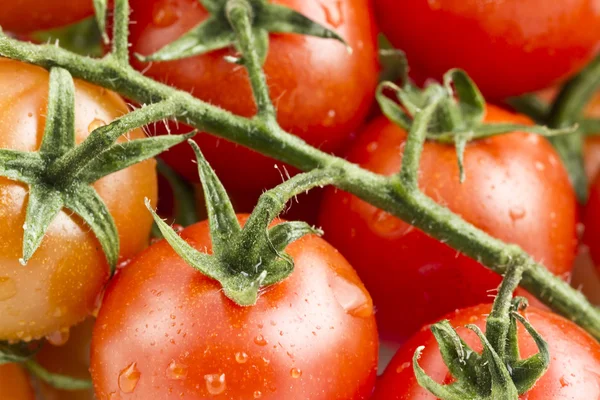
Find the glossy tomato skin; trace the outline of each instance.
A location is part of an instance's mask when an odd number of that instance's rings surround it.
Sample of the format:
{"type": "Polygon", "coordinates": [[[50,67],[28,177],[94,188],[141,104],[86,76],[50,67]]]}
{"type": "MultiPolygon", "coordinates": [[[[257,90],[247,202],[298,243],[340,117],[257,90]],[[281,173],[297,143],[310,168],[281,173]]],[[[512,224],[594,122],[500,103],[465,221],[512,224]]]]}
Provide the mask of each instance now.
{"type": "MultiPolygon", "coordinates": [[[[600,346],[592,337],[575,324],[555,314],[534,308],[530,308],[522,313],[548,343],[551,359],[549,368],[545,374],[526,395],[519,397],[524,400],[586,400],[600,398],[600,346]]],[[[396,354],[378,382],[373,400],[436,400],[435,396],[418,385],[413,370],[412,358],[418,346],[426,346],[418,364],[435,380],[441,383],[450,382],[451,376],[440,355],[438,345],[428,326],[425,326],[406,343],[396,354]]],[[[459,310],[447,316],[452,326],[458,329],[459,334],[477,353],[482,351],[481,343],[474,333],[463,327],[469,324],[475,324],[485,331],[485,320],[491,309],[491,305],[481,305],[459,310]]],[[[519,325],[519,345],[522,359],[536,354],[538,350],[530,335],[519,325]]]]}
{"type": "MultiPolygon", "coordinates": [[[[62,211],[50,225],[40,246],[26,267],[18,263],[22,253],[23,229],[27,205],[27,185],[0,177],[0,340],[29,340],[47,335],[82,321],[95,308],[95,300],[108,279],[108,267],[101,247],[87,225],[69,211],[62,211]]],[[[42,140],[47,106],[48,72],[40,68],[14,61],[0,59],[0,98],[5,99],[0,112],[0,147],[25,151],[37,151],[42,140]]],[[[152,219],[144,205],[144,198],[149,197],[154,204],[156,200],[156,181],[155,162],[151,160],[128,168],[99,180],[94,186],[115,220],[121,242],[120,257],[127,260],[146,246],[151,228],[152,219]]],[[[113,93],[87,83],[76,81],[75,109],[76,141],[81,143],[89,134],[89,129],[111,121],[127,112],[127,106],[120,97],[113,93]]],[[[144,134],[140,129],[129,134],[129,138],[142,138],[144,134]]]]}
{"type": "Polygon", "coordinates": [[[76,22],[94,14],[93,0],[11,0],[2,3],[2,13],[0,13],[0,26],[6,31],[18,33],[26,33],[41,30],[45,30],[58,27],[76,22]]]}
{"type": "Polygon", "coordinates": [[[35,400],[34,392],[30,384],[29,377],[21,367],[15,364],[4,364],[0,366],[0,398],[4,400],[35,400]]]}
{"type": "MultiPolygon", "coordinates": [[[[454,147],[431,142],[425,143],[420,169],[419,184],[424,193],[492,236],[519,245],[556,274],[568,279],[576,249],[577,203],[567,175],[551,145],[541,136],[521,133],[511,133],[469,143],[465,153],[466,181],[461,185],[454,147]]],[[[406,338],[424,324],[435,320],[453,310],[492,300],[493,291],[500,284],[500,277],[479,264],[404,222],[347,193],[328,188],[321,207],[320,220],[326,239],[352,263],[374,299],[380,331],[383,337],[393,340],[406,338]]],[[[388,176],[399,171],[406,133],[383,117],[366,128],[348,155],[348,159],[373,172],[388,176]]],[[[489,105],[486,117],[488,121],[528,122],[522,117],[489,105]]]]}
{"type": "MultiPolygon", "coordinates": [[[[378,341],[371,299],[354,271],[341,255],[322,239],[310,236],[289,245],[286,252],[295,260],[295,270],[287,280],[266,289],[255,306],[243,308],[236,305],[223,295],[220,285],[190,267],[163,241],[151,246],[120,272],[108,287],[93,334],[91,370],[97,397],[105,398],[113,392],[118,398],[171,400],[222,399],[278,399],[345,400],[370,398],[375,381],[378,341]]],[[[201,222],[185,229],[181,235],[197,249],[211,249],[207,222],[201,222]]]]}
{"type": "MultiPolygon", "coordinates": [[[[336,41],[290,34],[271,34],[269,52],[264,67],[279,121],[283,128],[325,151],[336,151],[365,118],[372,102],[378,76],[378,63],[375,27],[370,2],[366,0],[277,0],[272,2],[290,7],[338,32],[353,49],[352,55],[348,53],[344,45],[336,41]]],[[[224,55],[234,55],[233,50],[224,50],[177,61],[153,63],[149,65],[132,59],[133,65],[149,76],[192,93],[199,98],[246,117],[254,115],[256,109],[245,70],[224,60],[224,55]]],[[[150,54],[178,38],[209,15],[197,0],[131,0],[132,18],[136,23],[131,28],[132,53],[150,54]]],[[[280,170],[274,169],[275,161],[252,151],[206,134],[199,134],[195,139],[229,192],[241,192],[255,200],[263,189],[272,187],[281,182],[286,173],[280,165],[280,170]]],[[[199,181],[193,154],[189,146],[185,144],[162,155],[166,161],[189,180],[199,181]]],[[[181,126],[176,132],[187,132],[191,129],[181,126]]],[[[159,126],[159,132],[163,133],[167,130],[159,126]]]]}
{"type": "Polygon", "coordinates": [[[600,265],[600,187],[600,174],[598,174],[596,178],[592,183],[590,187],[588,202],[586,205],[584,213],[584,220],[583,220],[585,228],[583,242],[589,246],[589,251],[592,258],[597,267],[600,265]]]}
{"type": "Polygon", "coordinates": [[[545,88],[575,72],[592,58],[600,43],[600,6],[596,0],[567,0],[551,2],[540,0],[374,0],[376,13],[381,29],[396,47],[405,51],[412,68],[421,75],[438,79],[449,69],[457,67],[466,70],[489,99],[500,99],[545,88]],[[580,29],[583,25],[590,29],[580,29]]]}

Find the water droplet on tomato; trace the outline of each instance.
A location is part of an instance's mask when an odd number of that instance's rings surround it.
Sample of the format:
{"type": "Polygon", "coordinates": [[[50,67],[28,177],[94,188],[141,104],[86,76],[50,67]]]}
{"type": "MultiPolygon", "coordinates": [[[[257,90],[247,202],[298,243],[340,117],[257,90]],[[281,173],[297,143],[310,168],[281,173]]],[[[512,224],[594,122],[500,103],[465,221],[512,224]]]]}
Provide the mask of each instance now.
{"type": "Polygon", "coordinates": [[[395,237],[404,235],[412,231],[415,228],[389,213],[382,210],[378,210],[373,214],[372,219],[371,228],[378,234],[385,237],[395,237]]]}
{"type": "Polygon", "coordinates": [[[429,5],[432,10],[440,10],[442,6],[440,0],[428,0],[429,5]]]}
{"type": "Polygon", "coordinates": [[[519,206],[520,207],[515,207],[510,209],[509,211],[509,215],[512,221],[514,222],[518,220],[523,219],[526,215],[526,210],[523,208],[519,206]]]}
{"type": "Polygon", "coordinates": [[[12,278],[4,276],[6,277],[0,277],[0,301],[8,300],[14,297],[17,293],[17,287],[15,282],[12,278]]]}
{"type": "Polygon", "coordinates": [[[400,373],[404,371],[406,368],[410,367],[410,363],[408,362],[406,362],[402,364],[396,369],[396,373],[400,373]]]}
{"type": "Polygon", "coordinates": [[[100,119],[95,118],[88,126],[88,132],[91,133],[98,128],[106,125],[106,122],[100,119]]]}
{"type": "Polygon", "coordinates": [[[254,343],[257,345],[262,346],[266,346],[268,343],[266,339],[265,339],[263,335],[259,334],[254,339],[254,343]]]}
{"type": "Polygon", "coordinates": [[[366,318],[373,315],[373,305],[365,290],[364,290],[355,284],[340,276],[336,275],[330,282],[330,286],[337,301],[348,314],[357,317],[366,318]]]}
{"type": "Polygon", "coordinates": [[[376,151],[378,147],[378,142],[374,141],[367,145],[367,151],[370,153],[372,153],[376,151]]]}
{"type": "Polygon", "coordinates": [[[226,388],[225,374],[209,374],[204,376],[207,391],[212,395],[216,395],[220,394],[224,392],[226,388]]]}
{"type": "Polygon", "coordinates": [[[118,380],[118,385],[120,389],[123,393],[132,393],[135,389],[138,383],[141,376],[141,373],[137,370],[136,363],[134,362],[121,371],[118,380]]]}
{"type": "Polygon", "coordinates": [[[188,371],[188,367],[186,365],[180,364],[173,360],[169,365],[166,371],[166,375],[168,379],[177,380],[182,380],[186,378],[187,376],[188,371]]]}
{"type": "Polygon", "coordinates": [[[164,28],[172,25],[181,17],[180,10],[173,4],[172,0],[164,0],[155,4],[152,11],[152,18],[154,25],[164,28]]]}
{"type": "Polygon", "coordinates": [[[257,390],[258,391],[255,391],[253,395],[254,399],[258,399],[262,397],[262,392],[257,390]]]}
{"type": "Polygon", "coordinates": [[[320,0],[321,6],[324,12],[327,23],[334,27],[334,28],[338,28],[344,21],[344,17],[342,9],[342,0],[320,0]],[[333,6],[329,5],[329,3],[333,3],[333,6]]]}
{"type": "Polygon", "coordinates": [[[65,345],[68,341],[70,337],[70,332],[69,328],[64,330],[60,330],[52,333],[46,336],[46,340],[52,345],[57,347],[65,345]]]}
{"type": "Polygon", "coordinates": [[[249,357],[245,352],[237,352],[235,355],[235,359],[237,363],[242,364],[246,363],[248,361],[249,357]]]}
{"type": "Polygon", "coordinates": [[[293,368],[290,370],[290,374],[292,378],[297,379],[301,377],[302,375],[302,370],[298,368],[293,368]]]}

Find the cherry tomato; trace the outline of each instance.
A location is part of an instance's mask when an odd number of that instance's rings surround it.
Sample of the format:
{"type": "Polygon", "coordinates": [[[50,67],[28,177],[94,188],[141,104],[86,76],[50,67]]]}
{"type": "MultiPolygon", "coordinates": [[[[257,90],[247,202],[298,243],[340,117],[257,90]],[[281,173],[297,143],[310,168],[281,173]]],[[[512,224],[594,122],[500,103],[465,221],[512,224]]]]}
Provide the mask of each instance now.
{"type": "MultiPolygon", "coordinates": [[[[533,134],[511,133],[468,143],[465,154],[466,181],[460,185],[455,147],[426,141],[420,166],[419,184],[424,193],[492,236],[519,245],[556,274],[568,279],[576,249],[577,203],[566,172],[556,153],[546,139],[533,134]]],[[[383,337],[392,339],[405,338],[424,324],[432,321],[453,310],[489,301],[500,282],[500,277],[482,266],[476,261],[461,254],[410,225],[345,192],[328,188],[322,203],[320,221],[327,240],[348,258],[372,295],[377,309],[378,324],[383,337]]],[[[399,171],[406,132],[384,118],[379,118],[366,128],[348,155],[348,159],[373,172],[389,176],[399,171]]],[[[490,122],[528,123],[529,119],[489,105],[486,118],[490,122]]]]}
{"type": "MultiPolygon", "coordinates": [[[[95,299],[107,281],[109,270],[106,259],[96,238],[87,225],[68,211],[61,212],[51,223],[39,248],[26,266],[22,266],[18,261],[22,254],[23,228],[27,204],[27,185],[0,177],[0,340],[29,340],[45,336],[80,322],[94,309],[95,299]]],[[[0,59],[0,97],[4,102],[0,111],[0,147],[33,152],[39,148],[43,136],[50,74],[46,70],[19,62],[0,59]]],[[[156,182],[155,161],[147,161],[108,176],[93,184],[113,216],[120,236],[122,258],[130,258],[146,246],[153,221],[144,205],[144,198],[156,199],[156,182]]],[[[76,92],[75,107],[76,140],[81,143],[95,127],[108,123],[127,112],[127,106],[119,96],[111,92],[81,81],[75,81],[76,92]]],[[[145,135],[140,129],[130,133],[129,138],[140,138],[145,135]]]]}
{"type": "MultiPolygon", "coordinates": [[[[290,34],[271,34],[268,57],[264,66],[279,121],[283,128],[327,152],[338,150],[353,131],[357,129],[367,114],[372,103],[378,75],[376,35],[370,2],[366,0],[277,0],[273,2],[292,8],[338,32],[353,49],[352,55],[348,53],[344,45],[336,41],[290,34]]],[[[133,65],[149,76],[192,93],[201,99],[243,116],[253,116],[256,109],[245,70],[224,60],[224,56],[236,54],[233,50],[222,50],[191,58],[169,62],[142,63],[132,59],[133,65]]],[[[286,173],[283,167],[274,168],[275,161],[238,145],[202,133],[194,138],[229,192],[241,192],[254,202],[265,188],[270,188],[281,182],[286,173]]],[[[132,0],[132,20],[137,21],[131,27],[132,52],[149,55],[178,38],[209,15],[197,0],[132,0]]],[[[170,165],[192,182],[199,180],[192,150],[187,144],[167,151],[163,157],[170,165]]],[[[176,132],[189,132],[191,128],[181,126],[176,132]]],[[[159,132],[164,133],[167,129],[159,125],[159,132]]],[[[293,173],[294,169],[287,167],[288,172],[293,173]]]]}
{"type": "MultiPolygon", "coordinates": [[[[528,393],[519,397],[524,400],[586,400],[600,398],[600,344],[575,324],[552,313],[533,308],[529,308],[522,313],[548,343],[551,359],[549,369],[528,393]]],[[[378,383],[373,400],[436,400],[435,396],[431,394],[417,383],[413,370],[412,358],[417,347],[426,346],[418,363],[429,376],[440,383],[449,382],[452,378],[440,355],[439,346],[427,325],[422,330],[412,337],[396,354],[378,383]]],[[[486,318],[491,310],[491,305],[481,305],[457,311],[447,317],[453,327],[458,328],[459,334],[472,349],[480,353],[482,349],[481,342],[473,332],[463,326],[470,324],[475,324],[484,330],[486,318]]],[[[522,359],[538,353],[538,349],[531,337],[522,326],[519,326],[518,340],[522,359]]]]}
{"type": "MultiPolygon", "coordinates": [[[[341,255],[323,240],[314,236],[308,236],[288,246],[286,252],[295,260],[295,271],[287,280],[266,289],[254,307],[240,307],[224,296],[219,284],[187,265],[165,241],[158,242],[143,252],[118,274],[108,287],[93,334],[91,370],[97,396],[102,399],[114,395],[129,399],[191,400],[208,398],[223,399],[368,399],[375,381],[378,340],[371,299],[354,271],[341,255]]],[[[212,251],[207,221],[186,228],[181,234],[194,248],[212,251]]],[[[248,217],[239,216],[241,224],[248,217]]]]}
{"type": "MultiPolygon", "coordinates": [[[[80,379],[90,379],[89,372],[90,347],[92,331],[95,321],[92,317],[68,331],[57,333],[49,338],[50,343],[46,344],[36,356],[36,360],[45,368],[51,372],[68,376],[80,379]]],[[[94,394],[92,389],[75,391],[61,390],[55,388],[47,384],[41,383],[40,388],[44,400],[94,400],[94,394]]]]}
{"type": "Polygon", "coordinates": [[[20,366],[13,364],[0,365],[0,398],[4,400],[35,400],[34,393],[29,381],[29,378],[20,366]]]}
{"type": "Polygon", "coordinates": [[[596,178],[592,183],[590,187],[588,202],[585,207],[583,220],[585,228],[583,242],[589,246],[589,251],[593,261],[595,262],[597,266],[600,266],[600,196],[600,174],[598,174],[596,178]]]}
{"type": "Polygon", "coordinates": [[[488,98],[499,99],[545,88],[575,72],[592,58],[600,43],[600,8],[596,0],[567,0],[550,2],[543,0],[376,0],[374,4],[381,29],[396,47],[405,51],[412,68],[420,75],[440,79],[447,70],[457,67],[466,70],[488,98]]]}
{"type": "Polygon", "coordinates": [[[46,30],[73,23],[90,16],[94,13],[93,0],[11,0],[3,2],[0,17],[0,26],[7,31],[19,33],[25,33],[40,30],[46,30]]]}

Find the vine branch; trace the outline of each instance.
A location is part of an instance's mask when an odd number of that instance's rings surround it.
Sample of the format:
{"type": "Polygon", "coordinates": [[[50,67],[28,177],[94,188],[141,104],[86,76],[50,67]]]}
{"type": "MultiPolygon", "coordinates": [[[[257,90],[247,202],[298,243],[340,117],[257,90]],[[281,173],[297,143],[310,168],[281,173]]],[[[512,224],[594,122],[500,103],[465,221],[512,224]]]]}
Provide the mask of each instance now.
{"type": "MultiPolygon", "coordinates": [[[[286,132],[275,123],[265,123],[260,118],[246,119],[204,102],[185,92],[160,83],[139,73],[129,66],[115,62],[113,57],[98,59],[80,56],[54,46],[24,43],[2,35],[0,39],[0,55],[6,57],[49,68],[59,66],[66,69],[74,76],[115,91],[142,104],[149,104],[168,99],[181,106],[183,111],[177,119],[200,130],[207,131],[217,136],[242,145],[305,171],[321,168],[335,167],[342,175],[336,182],[336,186],[411,224],[434,238],[445,242],[451,247],[480,262],[499,274],[504,274],[507,266],[515,259],[521,259],[523,264],[528,266],[523,272],[523,286],[551,308],[582,326],[595,337],[600,339],[600,311],[588,302],[582,294],[554,275],[517,246],[507,244],[494,238],[465,221],[418,190],[406,186],[400,179],[381,176],[363,169],[343,159],[328,154],[308,145],[301,139],[286,132]]],[[[262,71],[249,68],[250,82],[260,82],[262,71]]],[[[254,87],[258,93],[267,88],[254,87]]],[[[415,157],[410,153],[405,153],[404,157],[415,157]]]]}

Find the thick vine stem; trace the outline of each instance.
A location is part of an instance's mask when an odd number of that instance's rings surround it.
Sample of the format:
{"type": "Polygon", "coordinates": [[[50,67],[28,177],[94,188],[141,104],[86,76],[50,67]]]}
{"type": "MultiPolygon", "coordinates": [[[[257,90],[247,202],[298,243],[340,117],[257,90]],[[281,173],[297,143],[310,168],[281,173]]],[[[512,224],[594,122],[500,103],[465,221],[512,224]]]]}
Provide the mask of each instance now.
{"type": "Polygon", "coordinates": [[[129,17],[130,11],[129,4],[129,0],[115,0],[114,9],[114,16],[113,36],[112,51],[109,56],[115,59],[119,63],[123,65],[129,65],[129,52],[128,48],[129,26],[129,17]]]}
{"type": "MultiPolygon", "coordinates": [[[[157,82],[126,66],[119,65],[109,58],[98,60],[79,56],[54,46],[29,44],[3,36],[0,40],[0,55],[45,67],[60,66],[70,71],[74,76],[115,91],[140,103],[154,103],[168,98],[185,108],[185,116],[178,119],[183,122],[249,148],[306,171],[334,166],[343,172],[343,177],[336,182],[336,186],[354,194],[377,207],[404,220],[433,237],[443,241],[453,248],[477,260],[497,273],[504,274],[510,261],[521,257],[529,267],[524,272],[522,285],[554,310],[576,322],[600,340],[600,311],[588,302],[583,295],[558,278],[516,246],[508,245],[476,228],[417,190],[409,190],[399,181],[372,173],[342,159],[322,152],[283,130],[275,123],[266,124],[258,119],[246,119],[204,102],[187,93],[157,82]]],[[[249,71],[249,75],[262,73],[262,71],[249,71]]]]}

